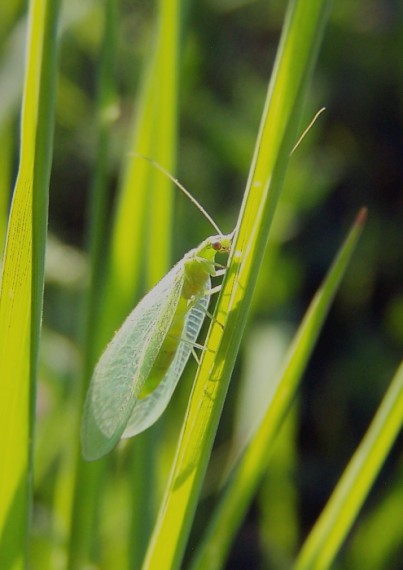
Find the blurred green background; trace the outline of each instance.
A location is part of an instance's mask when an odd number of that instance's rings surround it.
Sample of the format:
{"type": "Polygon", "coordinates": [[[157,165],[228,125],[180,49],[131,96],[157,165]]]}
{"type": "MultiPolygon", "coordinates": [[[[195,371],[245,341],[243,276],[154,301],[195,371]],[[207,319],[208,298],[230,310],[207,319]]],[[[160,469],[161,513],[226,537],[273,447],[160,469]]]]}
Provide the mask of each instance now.
{"type": "MultiPolygon", "coordinates": [[[[277,367],[286,346],[356,212],[363,204],[369,208],[369,219],[359,247],[306,372],[296,409],[287,427],[295,437],[285,436],[286,455],[280,451],[236,542],[228,568],[258,568],[263,557],[270,568],[282,568],[287,550],[293,550],[312,526],[369,423],[401,358],[403,337],[403,134],[403,4],[384,0],[337,1],[334,5],[311,88],[301,132],[322,105],[327,109],[293,155],[271,238],[271,245],[255,295],[253,311],[229,394],[205,491],[207,514],[210,485],[214,490],[232,431],[241,438],[256,413],[253,390],[241,378],[265,376],[277,367]]],[[[86,250],[88,189],[95,157],[95,81],[102,28],[102,2],[73,0],[65,3],[61,31],[60,70],[50,200],[49,237],[38,409],[39,424],[34,521],[34,535],[44,540],[61,436],[68,431],[68,404],[78,382],[80,309],[88,277],[86,250]],[[66,409],[56,432],[47,422],[59,405],[66,409]]],[[[225,232],[232,230],[242,196],[285,9],[283,1],[203,0],[186,4],[183,26],[179,104],[178,168],[175,174],[205,206],[225,232]]],[[[155,3],[125,0],[120,3],[118,55],[116,65],[117,93],[114,110],[117,116],[111,127],[110,199],[111,209],[122,159],[127,151],[127,130],[136,106],[141,73],[152,43],[155,3]]],[[[17,169],[18,119],[23,74],[25,3],[11,1],[0,6],[0,167],[2,223],[17,169]]],[[[371,520],[403,512],[402,446],[396,445],[337,563],[339,568],[401,568],[403,549],[401,537],[381,562],[371,551],[371,520]]],[[[176,195],[172,263],[211,232],[205,221],[178,191],[176,195]]],[[[203,526],[201,513],[195,528],[203,526]]]]}

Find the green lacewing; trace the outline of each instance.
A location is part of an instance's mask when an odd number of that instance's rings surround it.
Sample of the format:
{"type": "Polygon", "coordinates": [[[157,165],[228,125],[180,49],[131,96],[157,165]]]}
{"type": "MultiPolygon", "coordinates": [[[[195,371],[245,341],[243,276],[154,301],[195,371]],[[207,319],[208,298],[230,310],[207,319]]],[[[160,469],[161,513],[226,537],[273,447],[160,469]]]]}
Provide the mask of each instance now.
{"type": "Polygon", "coordinates": [[[210,296],[217,288],[212,289],[210,277],[222,273],[216,271],[215,257],[217,253],[229,253],[233,234],[223,235],[212,219],[183,186],[158,164],[144,157],[165,173],[198,207],[220,234],[208,238],[197,247],[188,252],[139,303],[129,315],[104,351],[94,371],[85,401],[81,429],[82,452],[85,459],[89,461],[100,458],[112,450],[121,438],[129,438],[142,432],[154,424],[165,410],[194,347],[208,308],[210,296]]]}

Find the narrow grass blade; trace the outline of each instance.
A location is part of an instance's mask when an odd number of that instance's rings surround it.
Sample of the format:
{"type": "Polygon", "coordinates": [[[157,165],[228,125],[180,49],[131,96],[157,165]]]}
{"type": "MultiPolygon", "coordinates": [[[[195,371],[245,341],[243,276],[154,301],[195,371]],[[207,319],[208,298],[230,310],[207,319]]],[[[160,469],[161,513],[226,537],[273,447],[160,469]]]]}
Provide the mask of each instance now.
{"type": "Polygon", "coordinates": [[[398,369],[385,396],[366,434],[351,460],[322,513],[304,544],[295,564],[295,570],[325,570],[330,567],[360,510],[387,456],[401,429],[403,422],[403,362],[398,369]]]}
{"type": "MultiPolygon", "coordinates": [[[[131,150],[154,158],[172,172],[176,139],[177,107],[176,103],[179,29],[181,2],[161,2],[156,40],[151,57],[146,66],[139,104],[136,100],[136,112],[129,134],[128,148],[122,152],[122,174],[108,253],[106,257],[99,242],[103,232],[97,231],[97,252],[92,264],[101,264],[98,283],[92,282],[103,292],[94,298],[94,306],[89,317],[87,350],[89,354],[86,366],[84,387],[86,391],[94,363],[115,331],[132,308],[134,301],[145,281],[152,282],[166,271],[170,254],[171,196],[170,183],[154,172],[147,161],[130,155],[131,150]],[[144,260],[152,258],[153,267],[144,272],[144,260]],[[154,203],[158,203],[158,217],[149,214],[154,203]],[[147,250],[148,246],[157,248],[151,255],[147,250]],[[156,222],[153,229],[149,223],[151,219],[156,222]],[[158,243],[149,236],[158,236],[158,243]]],[[[80,458],[78,468],[73,513],[69,568],[75,568],[88,561],[91,544],[98,530],[95,521],[107,459],[87,464],[80,458]]],[[[133,504],[137,507],[131,510],[131,531],[136,537],[135,541],[129,540],[131,568],[138,566],[149,531],[146,521],[152,497],[143,491],[144,482],[150,480],[150,473],[141,471],[149,462],[136,462],[136,469],[130,482],[137,499],[133,504]]],[[[104,541],[103,546],[107,558],[113,556],[114,545],[104,541]]],[[[103,559],[103,552],[97,552],[97,559],[103,559]]],[[[108,5],[115,4],[114,0],[109,0],[108,5]]],[[[106,39],[106,48],[111,47],[106,39]]]]}
{"type": "Polygon", "coordinates": [[[177,109],[176,105],[177,85],[167,85],[170,79],[173,83],[177,81],[178,22],[180,18],[180,0],[171,3],[161,2],[157,25],[157,33],[152,55],[146,66],[137,110],[129,136],[127,152],[123,157],[123,168],[111,239],[110,255],[108,259],[101,322],[98,328],[98,351],[102,350],[133,304],[133,298],[143,284],[142,280],[144,260],[152,258],[159,269],[153,269],[153,284],[166,272],[170,253],[170,233],[168,229],[171,220],[172,198],[171,183],[152,168],[148,162],[131,154],[131,150],[154,159],[173,172],[176,137],[177,109]],[[149,227],[149,219],[156,219],[157,231],[149,227]],[[157,204],[157,217],[150,215],[151,208],[157,204]],[[156,247],[149,256],[145,245],[156,247]],[[176,36],[175,42],[170,35],[176,36]]]}
{"type": "MultiPolygon", "coordinates": [[[[178,110],[179,51],[180,47],[182,11],[182,0],[173,0],[169,2],[159,0],[159,26],[155,81],[153,89],[158,95],[154,118],[156,135],[153,139],[152,156],[171,172],[175,171],[178,110]]],[[[147,242],[148,249],[147,262],[148,285],[153,286],[166,272],[170,265],[171,259],[172,207],[173,198],[171,182],[159,172],[153,171],[152,180],[151,200],[148,206],[152,213],[147,242]]]]}
{"type": "Polygon", "coordinates": [[[0,556],[0,566],[5,569],[26,567],[32,472],[32,451],[35,405],[37,356],[40,332],[44,270],[44,255],[46,238],[48,191],[52,145],[56,70],[56,30],[59,2],[39,0],[30,4],[26,68],[21,128],[21,157],[8,226],[1,286],[0,310],[0,429],[2,436],[0,440],[0,531],[1,535],[0,556]]]}
{"type": "Polygon", "coordinates": [[[77,445],[75,463],[76,472],[71,475],[76,478],[73,487],[67,569],[81,568],[87,561],[94,537],[94,529],[101,481],[106,463],[88,464],[84,463],[81,456],[79,428],[83,403],[89,379],[100,349],[97,343],[97,325],[102,309],[100,286],[104,277],[105,263],[105,250],[108,216],[107,209],[107,196],[110,135],[110,126],[115,114],[115,70],[118,35],[118,18],[116,0],[106,0],[105,5],[103,34],[97,80],[97,98],[96,103],[97,115],[97,152],[90,192],[89,211],[89,227],[88,231],[91,272],[90,283],[86,298],[83,318],[84,324],[82,383],[80,396],[77,405],[75,440],[77,445]]]}
{"type": "MultiPolygon", "coordinates": [[[[153,76],[152,91],[157,98],[154,106],[152,146],[146,152],[171,172],[175,172],[177,132],[181,31],[183,4],[182,0],[159,0],[157,48],[155,56],[155,72],[153,76]]],[[[141,567],[152,528],[156,498],[155,491],[151,493],[147,482],[156,479],[157,454],[159,450],[153,432],[146,432],[136,442],[131,454],[130,482],[131,486],[130,548],[129,552],[130,568],[134,570],[141,567]]],[[[142,236],[140,246],[145,254],[145,280],[146,288],[152,287],[167,271],[171,263],[173,200],[173,191],[171,182],[159,172],[147,165],[148,169],[148,186],[143,189],[148,194],[147,205],[148,224],[146,237],[142,236]]],[[[140,257],[139,250],[136,255],[140,257]]],[[[140,146],[137,150],[143,150],[140,146]]]]}
{"type": "Polygon", "coordinates": [[[290,3],[271,82],[269,88],[241,215],[232,255],[216,312],[217,322],[213,322],[200,368],[194,386],[168,486],[143,567],[148,569],[177,568],[181,562],[201,486],[245,323],[273,215],[280,191],[290,151],[294,142],[304,95],[316,57],[326,17],[328,2],[317,0],[309,3],[299,1],[290,3]]]}
{"type": "Polygon", "coordinates": [[[305,368],[316,342],[332,301],[347,267],[360,235],[365,217],[362,210],[340,250],[326,278],[314,298],[296,334],[286,359],[286,364],[280,378],[276,392],[267,410],[264,420],[248,446],[243,457],[233,472],[215,513],[193,562],[191,569],[198,570],[205,568],[215,570],[222,567],[232,541],[261,479],[266,469],[275,440],[286,417],[305,368]]]}

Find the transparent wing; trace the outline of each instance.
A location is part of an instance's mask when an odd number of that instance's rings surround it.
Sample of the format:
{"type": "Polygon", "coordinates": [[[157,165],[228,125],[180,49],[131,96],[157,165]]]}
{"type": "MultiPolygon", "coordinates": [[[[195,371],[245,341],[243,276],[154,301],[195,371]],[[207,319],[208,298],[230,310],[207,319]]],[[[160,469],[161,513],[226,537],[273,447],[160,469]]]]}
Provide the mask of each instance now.
{"type": "Polygon", "coordinates": [[[140,391],[150,371],[172,322],[182,289],[184,274],[183,262],[179,262],[140,302],[127,318],[102,355],[95,369],[84,406],[81,435],[84,458],[90,460],[98,458],[112,449],[121,436],[136,400],[136,396],[140,391]]]}
{"type": "MultiPolygon", "coordinates": [[[[185,319],[182,339],[179,343],[176,354],[164,377],[157,388],[150,394],[146,398],[137,400],[123,434],[121,438],[129,438],[145,430],[156,422],[166,408],[171,398],[180,377],[189,358],[193,345],[196,341],[206,314],[210,298],[210,295],[206,295],[199,298],[194,306],[190,309],[188,314],[185,319]]],[[[211,282],[209,278],[206,287],[208,291],[211,287],[211,282]]]]}

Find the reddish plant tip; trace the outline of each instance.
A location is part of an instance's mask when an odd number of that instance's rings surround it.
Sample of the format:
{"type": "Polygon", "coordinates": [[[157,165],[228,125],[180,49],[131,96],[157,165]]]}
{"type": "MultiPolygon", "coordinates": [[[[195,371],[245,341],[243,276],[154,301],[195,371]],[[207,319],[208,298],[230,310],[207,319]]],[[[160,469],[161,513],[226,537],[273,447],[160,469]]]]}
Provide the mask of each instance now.
{"type": "Polygon", "coordinates": [[[368,211],[366,207],[362,207],[359,211],[357,216],[355,222],[356,225],[363,226],[365,223],[367,219],[368,213],[368,211]]]}

